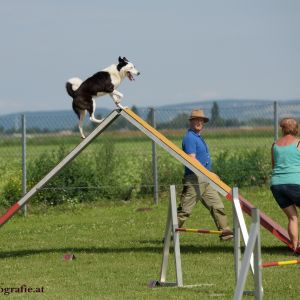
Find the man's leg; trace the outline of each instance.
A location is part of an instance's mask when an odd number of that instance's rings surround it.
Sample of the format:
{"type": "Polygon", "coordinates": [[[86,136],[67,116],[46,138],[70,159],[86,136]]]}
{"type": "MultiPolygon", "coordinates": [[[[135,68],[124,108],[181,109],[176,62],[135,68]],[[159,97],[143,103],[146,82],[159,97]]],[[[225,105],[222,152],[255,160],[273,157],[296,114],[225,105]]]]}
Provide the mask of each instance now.
{"type": "Polygon", "coordinates": [[[224,236],[220,235],[222,239],[232,238],[232,232],[228,224],[228,220],[227,216],[225,212],[224,205],[217,191],[216,191],[206,182],[205,182],[204,178],[198,177],[201,194],[201,200],[204,206],[209,210],[212,217],[218,229],[224,231],[224,236]]]}
{"type": "Polygon", "coordinates": [[[197,199],[200,199],[200,191],[198,181],[196,176],[194,175],[186,175],[183,180],[183,188],[180,199],[180,203],[177,209],[178,219],[178,227],[182,227],[184,223],[190,216],[195,205],[197,201],[197,199]]]}

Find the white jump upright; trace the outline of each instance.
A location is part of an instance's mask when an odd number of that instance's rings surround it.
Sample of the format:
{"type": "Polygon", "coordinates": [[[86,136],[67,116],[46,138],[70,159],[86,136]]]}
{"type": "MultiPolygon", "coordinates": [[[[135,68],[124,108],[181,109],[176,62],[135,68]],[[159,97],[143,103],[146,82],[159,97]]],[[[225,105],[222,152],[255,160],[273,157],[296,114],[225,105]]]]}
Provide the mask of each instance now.
{"type": "Polygon", "coordinates": [[[183,287],[182,271],[180,249],[179,232],[175,230],[178,228],[177,212],[176,199],[176,192],[175,185],[170,185],[170,198],[166,226],[165,230],[164,239],[163,255],[160,273],[160,280],[152,280],[149,285],[150,287],[161,286],[174,286],[183,287]],[[174,251],[175,264],[176,278],[176,282],[167,282],[166,280],[168,265],[169,254],[170,252],[171,241],[173,241],[174,251]]]}
{"type": "Polygon", "coordinates": [[[235,259],[236,267],[235,265],[236,275],[237,280],[235,292],[232,300],[238,300],[242,299],[244,293],[244,289],[248,273],[251,263],[251,258],[253,254],[254,280],[254,292],[253,292],[255,300],[262,300],[263,296],[262,282],[261,261],[261,253],[260,230],[260,223],[259,210],[256,208],[252,208],[251,212],[252,218],[252,222],[248,241],[241,264],[235,259]]]}
{"type": "MultiPolygon", "coordinates": [[[[251,295],[254,295],[255,300],[262,300],[263,298],[262,273],[263,268],[279,266],[286,266],[300,264],[300,260],[290,260],[280,261],[266,262],[262,263],[261,254],[260,226],[259,221],[259,210],[256,208],[252,208],[252,222],[248,242],[245,249],[244,256],[242,262],[240,262],[241,255],[239,241],[240,243],[239,234],[239,230],[235,231],[235,260],[236,282],[236,286],[234,295],[233,300],[241,300],[244,293],[249,295],[250,291],[244,291],[244,288],[248,273],[251,263],[251,256],[253,256],[253,264],[254,270],[253,274],[254,282],[254,291],[251,292],[251,295]]],[[[234,194],[238,193],[234,190],[234,194]]]]}
{"type": "MultiPolygon", "coordinates": [[[[249,237],[245,221],[239,200],[238,189],[237,187],[234,187],[232,191],[233,198],[232,205],[233,203],[233,207],[234,241],[234,257],[235,265],[236,281],[237,279],[241,264],[241,234],[242,234],[244,245],[247,246],[249,238],[249,237]]],[[[250,263],[252,274],[254,274],[253,259],[253,255],[251,255],[250,263]]]]}

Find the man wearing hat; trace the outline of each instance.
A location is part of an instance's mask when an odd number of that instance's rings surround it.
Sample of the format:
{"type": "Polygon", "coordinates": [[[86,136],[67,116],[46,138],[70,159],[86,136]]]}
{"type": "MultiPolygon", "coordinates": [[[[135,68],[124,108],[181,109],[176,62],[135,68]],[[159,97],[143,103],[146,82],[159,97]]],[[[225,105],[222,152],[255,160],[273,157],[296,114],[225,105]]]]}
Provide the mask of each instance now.
{"type": "MultiPolygon", "coordinates": [[[[183,181],[183,188],[178,209],[178,224],[180,228],[190,216],[193,208],[198,200],[200,200],[204,206],[208,209],[218,229],[222,231],[220,238],[222,240],[227,240],[232,239],[233,233],[228,225],[228,221],[224,209],[224,205],[218,193],[208,183],[204,175],[197,176],[189,169],[186,166],[183,181]]],[[[183,151],[193,158],[197,160],[206,168],[210,171],[211,169],[211,159],[208,146],[200,134],[204,126],[209,120],[205,115],[203,110],[198,109],[193,109],[189,118],[190,127],[183,139],[182,146],[183,151]]]]}

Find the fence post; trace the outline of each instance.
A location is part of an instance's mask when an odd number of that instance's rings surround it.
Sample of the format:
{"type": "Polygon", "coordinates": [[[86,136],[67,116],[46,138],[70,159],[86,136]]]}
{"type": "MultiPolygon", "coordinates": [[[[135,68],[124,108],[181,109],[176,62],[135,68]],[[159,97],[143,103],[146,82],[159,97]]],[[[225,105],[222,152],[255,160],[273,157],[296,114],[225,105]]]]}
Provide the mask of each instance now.
{"type": "MultiPolygon", "coordinates": [[[[152,143],[152,172],[153,176],[154,194],[154,204],[158,205],[158,180],[157,161],[157,157],[156,144],[153,140],[152,143]]],[[[150,108],[151,121],[151,125],[155,128],[156,128],[155,113],[155,111],[153,107],[150,108]]]]}
{"type": "MultiPolygon", "coordinates": [[[[26,118],[25,114],[23,114],[21,115],[22,131],[22,172],[22,193],[23,197],[25,195],[27,191],[27,186],[26,188],[27,183],[27,179],[26,174],[27,174],[26,167],[26,118]]],[[[27,216],[27,207],[26,203],[23,207],[23,210],[24,216],[27,216]]]]}
{"type": "Polygon", "coordinates": [[[274,140],[275,142],[278,138],[278,101],[274,101],[274,140]]]}

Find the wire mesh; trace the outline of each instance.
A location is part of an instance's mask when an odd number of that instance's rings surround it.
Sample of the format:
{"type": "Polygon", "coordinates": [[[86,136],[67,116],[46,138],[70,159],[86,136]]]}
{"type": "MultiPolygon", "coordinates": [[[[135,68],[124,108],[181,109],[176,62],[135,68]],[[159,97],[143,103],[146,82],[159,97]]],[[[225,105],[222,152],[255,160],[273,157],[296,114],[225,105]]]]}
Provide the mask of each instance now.
{"type": "MultiPolygon", "coordinates": [[[[220,158],[220,153],[241,149],[247,150],[260,148],[269,150],[274,139],[274,102],[260,103],[250,102],[235,104],[224,102],[202,103],[196,107],[192,104],[168,107],[152,108],[131,108],[147,122],[152,123],[151,113],[154,109],[156,128],[180,147],[182,138],[189,125],[188,118],[192,109],[201,108],[210,121],[206,126],[203,135],[209,145],[213,159],[220,158]]],[[[81,179],[80,185],[69,184],[71,179],[61,180],[48,188],[60,190],[86,190],[95,190],[94,194],[96,198],[100,190],[111,190],[112,195],[119,193],[111,187],[116,186],[123,187],[124,194],[137,193],[153,193],[152,154],[152,142],[142,133],[126,120],[120,117],[75,160],[75,164],[88,169],[84,176],[89,177],[88,173],[97,174],[96,179],[88,183],[81,179]],[[107,161],[114,161],[110,165],[107,161]],[[98,174],[103,171],[102,177],[98,174]]],[[[37,164],[41,164],[39,168],[41,176],[62,159],[64,155],[76,146],[81,141],[78,129],[76,116],[70,112],[45,112],[41,113],[26,113],[26,152],[29,187],[36,178],[31,172],[37,170],[37,164]]],[[[0,177],[0,193],[2,193],[8,183],[14,179],[21,186],[22,148],[22,127],[20,114],[0,116],[0,166],[2,171],[0,177]]],[[[157,146],[157,161],[160,190],[167,189],[169,184],[181,184],[183,166],[157,146]]],[[[289,116],[300,118],[300,104],[292,103],[278,102],[278,118],[289,116]]],[[[87,117],[84,126],[84,132],[89,133],[97,126],[90,122],[87,117]]],[[[107,112],[95,114],[103,118],[107,112]]],[[[70,173],[64,176],[72,177],[70,173]]],[[[77,171],[81,172],[79,166],[77,171]]]]}

